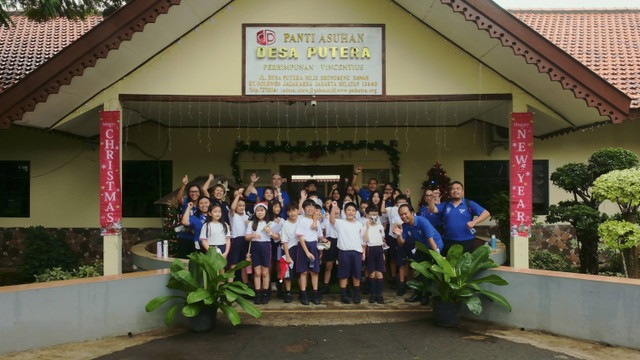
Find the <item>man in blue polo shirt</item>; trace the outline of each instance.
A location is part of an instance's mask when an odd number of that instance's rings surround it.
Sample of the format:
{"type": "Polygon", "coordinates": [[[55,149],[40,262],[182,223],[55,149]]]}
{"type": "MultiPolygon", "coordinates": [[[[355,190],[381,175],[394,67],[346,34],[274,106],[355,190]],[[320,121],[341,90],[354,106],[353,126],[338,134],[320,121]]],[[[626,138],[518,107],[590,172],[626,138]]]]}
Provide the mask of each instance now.
{"type": "Polygon", "coordinates": [[[358,166],[355,170],[351,185],[360,197],[362,202],[368,201],[372,193],[376,191],[378,187],[378,183],[377,179],[373,178],[369,179],[368,184],[368,189],[363,189],[358,186],[357,181],[358,176],[362,173],[362,167],[358,166]]]}
{"type": "Polygon", "coordinates": [[[444,224],[444,245],[441,252],[445,257],[449,248],[455,244],[459,244],[463,246],[465,252],[470,252],[473,250],[475,235],[475,230],[471,231],[477,224],[482,222],[491,216],[489,212],[473,201],[464,198],[464,190],[463,185],[460,181],[455,181],[451,184],[450,191],[450,200],[436,205],[435,198],[440,195],[438,190],[434,191],[435,196],[428,199],[429,211],[432,213],[438,213],[442,215],[444,224]]]}
{"type": "MultiPolygon", "coordinates": [[[[398,214],[403,223],[401,227],[397,225],[393,225],[393,231],[398,237],[398,244],[402,245],[406,243],[413,247],[416,241],[425,245],[429,249],[439,253],[443,245],[442,237],[426,218],[419,216],[415,216],[413,209],[407,204],[402,204],[398,209],[398,214]]],[[[415,302],[419,301],[424,305],[428,304],[430,294],[416,291],[413,295],[405,300],[407,302],[415,302]]],[[[419,262],[427,260],[431,260],[431,256],[420,251],[416,251],[414,259],[419,262]]]]}

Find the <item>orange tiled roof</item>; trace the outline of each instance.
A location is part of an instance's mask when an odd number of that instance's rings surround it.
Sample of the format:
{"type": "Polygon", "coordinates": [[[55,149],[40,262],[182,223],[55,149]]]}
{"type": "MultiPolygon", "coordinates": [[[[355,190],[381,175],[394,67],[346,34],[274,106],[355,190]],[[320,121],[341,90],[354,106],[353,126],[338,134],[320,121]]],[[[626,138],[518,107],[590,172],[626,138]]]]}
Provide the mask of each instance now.
{"type": "Polygon", "coordinates": [[[512,14],[623,92],[632,99],[631,109],[640,109],[640,9],[621,9],[619,10],[509,10],[512,14]]]}
{"type": "Polygon", "coordinates": [[[0,93],[7,89],[33,70],[102,21],[102,16],[89,16],[83,21],[77,21],[61,18],[41,23],[29,21],[23,16],[11,16],[16,26],[7,28],[0,25],[0,93]]]}
{"type": "MultiPolygon", "coordinates": [[[[626,94],[632,98],[631,109],[640,109],[640,10],[519,10],[509,10],[512,14],[626,94]]],[[[42,23],[30,22],[23,16],[12,16],[16,26],[9,28],[0,27],[0,94],[4,91],[93,27],[102,21],[101,16],[92,16],[83,21],[73,21],[62,18],[42,23]]]]}

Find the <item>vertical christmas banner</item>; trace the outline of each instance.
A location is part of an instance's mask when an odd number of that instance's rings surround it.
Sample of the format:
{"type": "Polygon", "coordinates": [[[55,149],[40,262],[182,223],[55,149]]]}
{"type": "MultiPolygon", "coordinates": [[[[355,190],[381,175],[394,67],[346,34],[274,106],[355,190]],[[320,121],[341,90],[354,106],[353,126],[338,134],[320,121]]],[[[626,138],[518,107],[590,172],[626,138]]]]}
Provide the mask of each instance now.
{"type": "Polygon", "coordinates": [[[510,215],[511,235],[529,237],[532,218],[532,180],[533,158],[533,113],[511,113],[510,141],[511,143],[510,160],[510,215]]]}
{"type": "Polygon", "coordinates": [[[120,234],[122,226],[121,224],[122,216],[120,156],[120,111],[101,111],[100,116],[100,223],[102,235],[115,235],[120,234]]]}

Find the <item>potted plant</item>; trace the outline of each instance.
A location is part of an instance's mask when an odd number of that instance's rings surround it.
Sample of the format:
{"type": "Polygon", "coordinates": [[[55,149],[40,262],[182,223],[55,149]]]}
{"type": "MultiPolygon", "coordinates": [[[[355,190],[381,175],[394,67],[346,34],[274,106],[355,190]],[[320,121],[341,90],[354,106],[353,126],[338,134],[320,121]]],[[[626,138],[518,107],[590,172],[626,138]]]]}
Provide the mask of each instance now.
{"type": "Polygon", "coordinates": [[[478,295],[485,295],[491,300],[511,311],[511,305],[504,297],[496,293],[480,288],[479,283],[490,283],[496,285],[508,285],[507,281],[495,274],[479,278],[474,278],[478,271],[498,267],[489,257],[492,249],[487,245],[482,245],[472,253],[463,253],[462,245],[455,245],[450,248],[446,258],[431,250],[421,243],[415,242],[418,250],[430,255],[436,263],[425,261],[418,262],[412,259],[410,266],[420,274],[417,278],[408,282],[409,286],[423,293],[431,292],[434,296],[434,316],[438,325],[451,326],[458,324],[463,302],[473,314],[477,316],[482,312],[482,303],[478,295]]]}
{"type": "Polygon", "coordinates": [[[176,300],[178,301],[166,310],[165,321],[168,327],[172,325],[179,309],[184,316],[194,319],[190,323],[193,330],[202,331],[214,328],[217,311],[219,308],[229,319],[234,326],[241,322],[239,314],[232,304],[237,303],[245,312],[256,318],[261,318],[261,311],[241,296],[244,295],[255,296],[254,291],[240,281],[229,282],[236,270],[249,266],[250,262],[242,261],[233,268],[225,270],[226,260],[217,252],[215,247],[210,247],[207,254],[197,252],[189,255],[188,271],[181,260],[175,259],[170,268],[170,276],[167,287],[185,293],[181,295],[167,295],[159,296],[149,301],[145,308],[147,312],[154,311],[166,302],[176,300]]]}

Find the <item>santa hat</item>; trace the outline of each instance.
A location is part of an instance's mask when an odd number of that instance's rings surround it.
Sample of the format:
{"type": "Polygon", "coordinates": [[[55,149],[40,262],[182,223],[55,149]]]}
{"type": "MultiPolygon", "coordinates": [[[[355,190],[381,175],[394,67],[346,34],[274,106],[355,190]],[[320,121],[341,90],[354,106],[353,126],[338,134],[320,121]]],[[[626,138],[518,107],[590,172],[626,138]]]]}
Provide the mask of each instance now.
{"type": "Polygon", "coordinates": [[[267,209],[268,211],[268,207],[266,202],[259,202],[254,205],[254,212],[256,211],[258,207],[264,207],[266,211],[267,209]]]}

